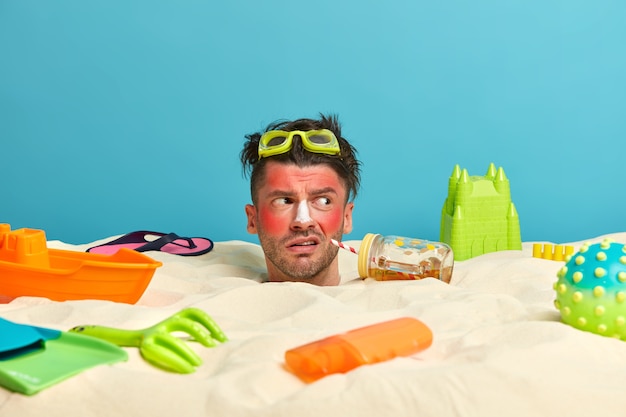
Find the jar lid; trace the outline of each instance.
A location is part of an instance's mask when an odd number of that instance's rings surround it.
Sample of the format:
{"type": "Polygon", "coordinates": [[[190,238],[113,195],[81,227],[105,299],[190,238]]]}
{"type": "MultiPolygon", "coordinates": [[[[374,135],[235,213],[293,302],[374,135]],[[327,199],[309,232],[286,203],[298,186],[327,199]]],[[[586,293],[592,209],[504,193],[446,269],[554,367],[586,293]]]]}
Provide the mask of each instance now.
{"type": "Polygon", "coordinates": [[[380,236],[377,234],[369,233],[364,236],[359,249],[358,260],[358,273],[361,278],[367,278],[369,274],[368,275],[369,265],[369,254],[372,243],[376,236],[380,236]]]}

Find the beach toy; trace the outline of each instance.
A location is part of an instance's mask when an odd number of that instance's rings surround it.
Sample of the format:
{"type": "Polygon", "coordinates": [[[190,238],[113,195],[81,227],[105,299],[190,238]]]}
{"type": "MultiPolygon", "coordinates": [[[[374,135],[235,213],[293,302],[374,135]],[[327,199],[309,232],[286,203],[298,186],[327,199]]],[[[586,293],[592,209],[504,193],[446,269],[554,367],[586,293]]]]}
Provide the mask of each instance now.
{"type": "Polygon", "coordinates": [[[454,251],[456,260],[460,261],[491,252],[506,250],[522,250],[519,216],[511,199],[510,184],[502,166],[496,170],[495,165],[491,162],[485,176],[469,176],[467,169],[460,170],[459,164],[455,166],[448,182],[448,194],[443,206],[440,231],[440,241],[450,245],[454,251]]]}
{"type": "Polygon", "coordinates": [[[86,369],[102,364],[110,364],[115,362],[127,360],[127,355],[125,351],[114,345],[105,341],[90,337],[56,330],[16,323],[0,318],[0,385],[10,390],[24,394],[31,395],[62,381],[86,369]]]}
{"type": "Polygon", "coordinates": [[[227,342],[227,337],[213,319],[200,309],[194,308],[186,308],[153,326],[139,330],[127,330],[95,325],[83,325],[72,328],[70,332],[86,335],[105,340],[119,346],[138,347],[143,358],[153,365],[168,371],[182,373],[192,373],[202,362],[201,358],[188,346],[180,339],[174,336],[169,332],[184,332],[206,347],[214,347],[219,342],[227,342]]]}
{"type": "Polygon", "coordinates": [[[544,244],[538,243],[533,243],[532,257],[548,260],[560,261],[564,261],[570,256],[574,253],[574,247],[570,245],[553,245],[548,243],[544,244]]]}
{"type": "Polygon", "coordinates": [[[563,322],[581,330],[592,332],[597,334],[626,340],[626,245],[606,239],[600,243],[594,244],[585,243],[575,255],[571,256],[564,266],[557,273],[558,280],[554,284],[556,295],[555,306],[560,311],[563,322]]]}
{"type": "Polygon", "coordinates": [[[331,374],[347,372],[362,365],[376,363],[389,360],[401,356],[409,356],[427,348],[432,344],[433,333],[422,321],[409,317],[405,317],[367,326],[329,337],[288,350],[285,354],[285,360],[287,368],[305,382],[312,382],[331,374]]]}
{"type": "Polygon", "coordinates": [[[57,301],[88,299],[101,299],[132,304],[138,301],[148,286],[156,269],[163,264],[141,253],[124,248],[112,255],[105,255],[47,248],[45,231],[25,228],[11,231],[9,224],[0,224],[0,299],[5,302],[20,296],[44,297],[57,301]]]}

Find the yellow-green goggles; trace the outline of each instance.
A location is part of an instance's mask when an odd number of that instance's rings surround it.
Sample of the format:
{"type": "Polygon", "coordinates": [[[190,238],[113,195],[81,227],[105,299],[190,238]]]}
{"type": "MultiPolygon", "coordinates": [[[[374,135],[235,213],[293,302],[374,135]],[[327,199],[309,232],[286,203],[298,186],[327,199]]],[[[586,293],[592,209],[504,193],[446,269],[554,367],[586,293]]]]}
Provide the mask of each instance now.
{"type": "Polygon", "coordinates": [[[258,151],[259,159],[288,152],[293,147],[293,138],[296,134],[300,136],[304,148],[310,152],[334,155],[338,155],[341,153],[339,143],[333,132],[327,129],[320,130],[300,131],[290,131],[274,130],[264,133],[260,138],[258,151]]]}

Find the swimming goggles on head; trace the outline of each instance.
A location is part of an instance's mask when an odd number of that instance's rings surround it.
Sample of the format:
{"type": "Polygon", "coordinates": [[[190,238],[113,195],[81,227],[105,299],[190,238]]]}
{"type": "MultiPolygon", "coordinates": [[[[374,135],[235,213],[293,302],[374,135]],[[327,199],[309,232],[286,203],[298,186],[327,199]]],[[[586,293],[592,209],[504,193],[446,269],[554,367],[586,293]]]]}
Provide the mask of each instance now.
{"type": "Polygon", "coordinates": [[[320,130],[298,131],[290,131],[274,130],[264,133],[260,138],[258,151],[259,159],[266,157],[282,154],[287,152],[293,147],[293,137],[296,135],[300,136],[302,144],[309,152],[326,154],[331,155],[339,155],[341,152],[338,140],[332,131],[325,129],[320,130]]]}

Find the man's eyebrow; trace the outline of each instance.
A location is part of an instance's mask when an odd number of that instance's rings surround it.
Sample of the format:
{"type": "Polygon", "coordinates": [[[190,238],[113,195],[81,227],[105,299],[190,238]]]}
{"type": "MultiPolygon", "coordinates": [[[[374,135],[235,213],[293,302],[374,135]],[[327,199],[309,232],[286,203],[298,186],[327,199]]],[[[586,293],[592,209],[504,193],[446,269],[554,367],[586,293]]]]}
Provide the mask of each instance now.
{"type": "Polygon", "coordinates": [[[290,197],[294,195],[295,195],[295,193],[291,191],[281,190],[272,190],[274,191],[270,191],[267,196],[272,198],[275,197],[290,197]]]}
{"type": "Polygon", "coordinates": [[[326,187],[322,188],[313,190],[310,194],[314,195],[333,194],[337,195],[338,193],[336,189],[332,187],[326,187]]]}
{"type": "MultiPolygon", "coordinates": [[[[333,187],[326,187],[322,188],[313,190],[308,194],[317,196],[320,195],[331,194],[338,195],[337,190],[333,187]]],[[[277,197],[291,197],[295,195],[295,192],[291,191],[283,190],[274,190],[268,193],[268,197],[272,198],[277,197]]]]}

